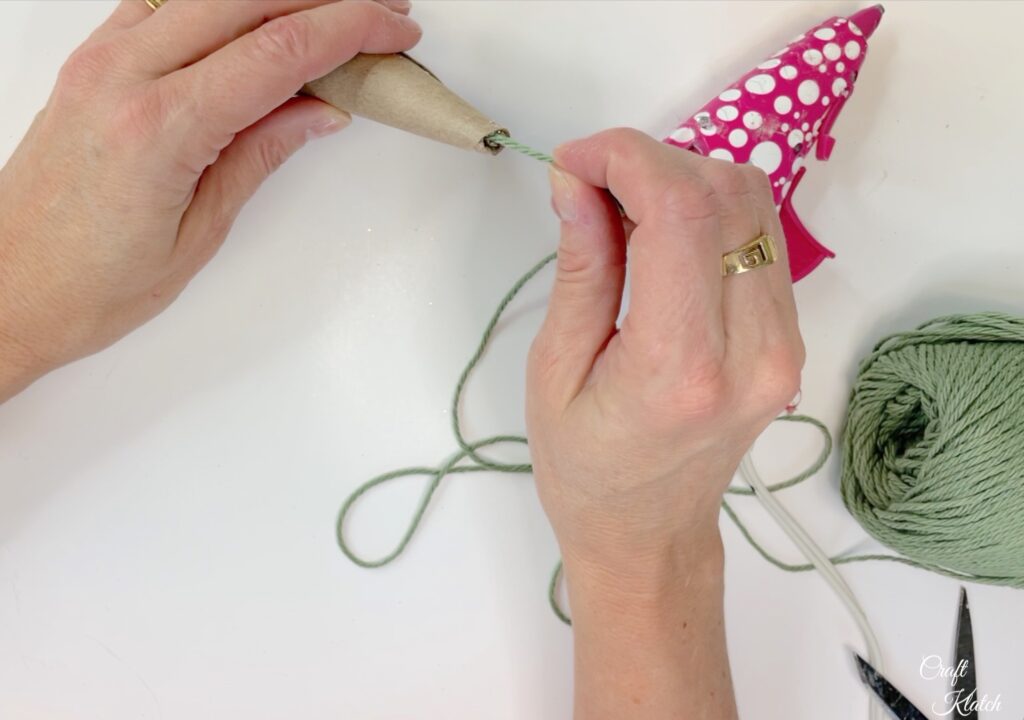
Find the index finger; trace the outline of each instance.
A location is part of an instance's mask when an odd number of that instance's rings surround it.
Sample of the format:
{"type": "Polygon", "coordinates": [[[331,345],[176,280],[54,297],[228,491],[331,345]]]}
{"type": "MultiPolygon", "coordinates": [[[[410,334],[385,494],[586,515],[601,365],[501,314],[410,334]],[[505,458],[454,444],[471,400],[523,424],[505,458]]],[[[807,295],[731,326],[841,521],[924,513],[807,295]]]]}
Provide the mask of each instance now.
{"type": "Polygon", "coordinates": [[[407,50],[420,39],[420,26],[410,18],[369,0],[344,0],[281,16],[264,24],[197,62],[155,82],[168,85],[164,91],[173,97],[187,98],[192,112],[179,114],[177,127],[168,129],[171,142],[212,135],[212,144],[223,147],[233,135],[256,122],[296,94],[304,84],[328,73],[360,53],[391,53],[407,50]]]}
{"type": "Polygon", "coordinates": [[[706,159],[659,142],[633,129],[613,129],[558,147],[553,154],[557,164],[591,185],[606,188],[619,200],[629,218],[638,224],[629,241],[630,307],[622,332],[635,332],[660,360],[670,360],[682,355],[699,361],[720,359],[724,353],[722,306],[721,249],[718,207],[713,188],[699,173],[706,159]]]}

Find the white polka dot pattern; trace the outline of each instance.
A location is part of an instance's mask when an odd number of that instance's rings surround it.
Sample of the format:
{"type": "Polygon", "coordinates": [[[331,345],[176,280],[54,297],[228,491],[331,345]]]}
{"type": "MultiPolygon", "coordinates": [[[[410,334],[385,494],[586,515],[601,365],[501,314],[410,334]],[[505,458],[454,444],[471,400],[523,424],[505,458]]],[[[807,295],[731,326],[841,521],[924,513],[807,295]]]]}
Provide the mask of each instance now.
{"type": "Polygon", "coordinates": [[[749,136],[745,130],[738,128],[731,130],[728,140],[731,145],[738,148],[746,145],[749,136]]]}
{"type": "Polygon", "coordinates": [[[745,113],[743,117],[743,123],[745,127],[751,130],[758,130],[763,124],[764,120],[763,116],[760,112],[751,110],[745,113]]]}
{"type": "Polygon", "coordinates": [[[868,38],[878,21],[857,14],[858,25],[844,18],[831,18],[800,35],[771,57],[763,61],[684,122],[665,141],[713,158],[740,163],[752,163],[769,175],[777,206],[783,202],[797,172],[802,168],[809,153],[816,152],[821,159],[826,158],[833,142],[830,133],[832,122],[853,89],[853,82],[863,63],[868,38]]]}
{"type": "Polygon", "coordinates": [[[783,158],[782,151],[777,143],[773,141],[764,141],[755,146],[751,151],[749,161],[753,164],[758,167],[770,176],[780,167],[783,158]]]}
{"type": "Polygon", "coordinates": [[[798,98],[804,105],[810,105],[817,101],[820,94],[820,88],[818,84],[815,80],[808,79],[801,82],[797,92],[798,98]]]}
{"type": "Polygon", "coordinates": [[[817,49],[812,48],[804,51],[802,57],[805,63],[816,66],[822,62],[823,58],[823,53],[817,49]]]}
{"type": "Polygon", "coordinates": [[[720,119],[728,122],[734,120],[739,116],[739,112],[735,106],[731,105],[722,105],[716,112],[716,116],[720,119]]]}
{"type": "Polygon", "coordinates": [[[755,95],[766,95],[772,92],[776,86],[776,81],[772,75],[762,73],[751,77],[747,79],[744,85],[747,91],[755,95]]]}

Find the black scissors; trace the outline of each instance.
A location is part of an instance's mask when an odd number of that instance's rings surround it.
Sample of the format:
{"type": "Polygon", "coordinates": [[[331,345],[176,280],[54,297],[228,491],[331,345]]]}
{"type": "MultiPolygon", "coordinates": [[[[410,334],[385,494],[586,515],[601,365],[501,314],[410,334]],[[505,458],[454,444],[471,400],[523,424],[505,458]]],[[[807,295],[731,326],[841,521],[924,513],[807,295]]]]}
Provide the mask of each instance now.
{"type": "MultiPolygon", "coordinates": [[[[953,699],[955,716],[969,720],[978,720],[978,711],[974,702],[977,692],[977,687],[972,622],[966,590],[961,588],[955,651],[956,671],[952,680],[952,693],[949,697],[953,699]]],[[[897,720],[929,720],[927,716],[907,699],[902,693],[860,656],[856,655],[857,664],[860,677],[866,686],[874,692],[897,720]]]]}

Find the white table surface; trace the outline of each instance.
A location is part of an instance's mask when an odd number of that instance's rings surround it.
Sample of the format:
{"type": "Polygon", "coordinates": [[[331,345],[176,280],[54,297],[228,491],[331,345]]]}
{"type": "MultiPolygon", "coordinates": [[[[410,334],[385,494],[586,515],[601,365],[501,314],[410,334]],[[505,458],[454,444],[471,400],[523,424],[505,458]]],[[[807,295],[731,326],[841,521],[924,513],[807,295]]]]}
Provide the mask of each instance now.
{"type": "MultiPolygon", "coordinates": [[[[370,572],[352,566],[335,547],[333,529],[338,504],[359,481],[395,466],[437,462],[453,449],[447,408],[452,385],[497,300],[518,274],[554,247],[556,229],[541,166],[509,152],[496,159],[461,152],[359,120],[351,128],[294,158],[263,187],[218,255],[168,312],[105,352],[54,373],[0,408],[0,719],[217,718],[489,718],[569,718],[571,703],[571,636],[548,610],[544,591],[557,551],[528,477],[460,477],[446,483],[407,554],[390,567],[370,572]]],[[[853,97],[836,127],[838,145],[829,164],[814,163],[796,203],[808,225],[839,255],[796,289],[809,354],[801,408],[839,429],[856,361],[880,335],[950,311],[1022,310],[1020,183],[1024,3],[891,2],[853,97]]],[[[659,136],[753,64],[820,19],[857,8],[853,3],[505,2],[421,2],[413,11],[427,29],[416,55],[452,86],[537,148],[614,125],[633,125],[659,136]]],[[[862,646],[855,627],[817,575],[784,575],[756,556],[726,519],[728,631],[736,688],[743,717],[767,720],[866,718],[867,695],[854,675],[848,649],[862,646]]],[[[843,569],[875,624],[892,678],[921,705],[940,700],[946,686],[918,675],[923,656],[951,653],[958,583],[899,565],[876,564],[843,569]]],[[[110,2],[0,2],[0,155],[7,157],[43,102],[63,58],[111,8],[110,2]]],[[[465,420],[471,435],[522,430],[523,354],[541,317],[548,274],[516,306],[469,391],[465,420]]],[[[1003,696],[998,718],[1024,717],[1024,592],[972,585],[981,692],[1003,696]]],[[[820,477],[781,496],[830,552],[874,547],[840,503],[835,462],[820,477]]],[[[423,483],[415,479],[381,492],[359,507],[351,528],[355,545],[370,555],[392,546],[423,483]]],[[[771,430],[755,454],[770,479],[799,468],[817,447],[809,431],[771,430]]],[[[735,505],[770,548],[792,560],[798,555],[752,499],[735,505]]]]}

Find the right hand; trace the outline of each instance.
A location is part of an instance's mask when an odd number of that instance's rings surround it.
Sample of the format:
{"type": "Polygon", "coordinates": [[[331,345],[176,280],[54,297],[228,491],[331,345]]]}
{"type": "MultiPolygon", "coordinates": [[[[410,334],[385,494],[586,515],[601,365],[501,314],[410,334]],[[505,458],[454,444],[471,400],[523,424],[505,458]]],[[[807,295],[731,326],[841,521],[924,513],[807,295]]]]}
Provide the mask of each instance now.
{"type": "Polygon", "coordinates": [[[360,52],[389,53],[407,50],[420,39],[420,27],[406,16],[407,0],[258,0],[171,0],[154,13],[143,0],[122,0],[115,12],[65,62],[51,96],[0,175],[0,402],[55,367],[106,347],[165,308],[219,248],[241,208],[270,173],[310,139],[344,128],[350,116],[313,98],[294,96],[305,83],[327,73],[360,52]]]}
{"type": "Polygon", "coordinates": [[[611,577],[638,577],[649,560],[652,568],[683,562],[677,550],[686,549],[686,557],[715,549],[718,542],[717,520],[722,496],[741,458],[757,436],[797,393],[804,354],[789,275],[785,244],[767,176],[755,167],[706,158],[661,143],[635,130],[617,128],[557,148],[552,176],[553,203],[562,220],[555,282],[546,320],[530,352],[527,421],[538,492],[560,542],[569,579],[583,567],[611,577]],[[774,236],[781,256],[775,264],[723,279],[721,256],[764,233],[774,236]],[[634,228],[629,238],[630,308],[617,328],[627,269],[627,240],[621,217],[608,192],[620,201],[634,228]]]}

